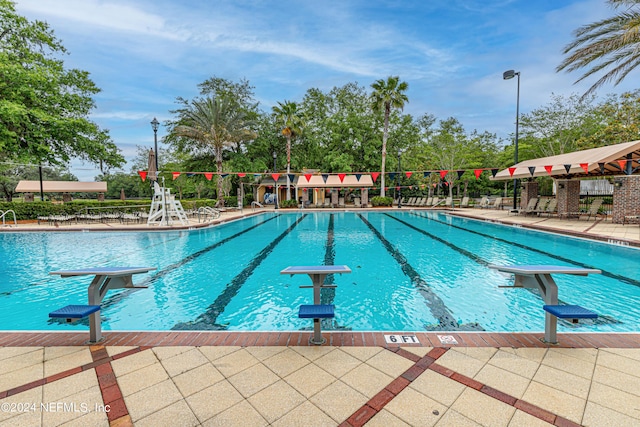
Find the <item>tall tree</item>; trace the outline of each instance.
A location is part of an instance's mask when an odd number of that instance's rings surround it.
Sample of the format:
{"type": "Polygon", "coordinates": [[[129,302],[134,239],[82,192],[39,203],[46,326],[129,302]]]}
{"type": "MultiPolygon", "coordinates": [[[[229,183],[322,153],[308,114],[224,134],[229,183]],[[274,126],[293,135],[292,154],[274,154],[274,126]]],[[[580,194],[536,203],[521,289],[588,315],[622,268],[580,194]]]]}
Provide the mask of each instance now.
{"type": "Polygon", "coordinates": [[[301,134],[304,126],[304,113],[298,109],[298,105],[294,102],[286,101],[284,103],[278,102],[278,105],[272,108],[276,121],[282,128],[281,132],[285,136],[287,143],[286,151],[287,153],[287,200],[291,199],[290,181],[289,178],[291,162],[291,140],[301,134]]]}
{"type": "Polygon", "coordinates": [[[615,9],[623,7],[621,11],[613,16],[581,27],[574,31],[575,39],[565,47],[563,53],[567,56],[557,68],[557,72],[564,70],[570,72],[582,69],[587,69],[584,73],[576,82],[577,83],[594,74],[604,72],[603,76],[592,85],[585,94],[589,94],[610,80],[614,80],[616,85],[622,81],[628,74],[640,64],[640,56],[638,52],[640,48],[640,1],[634,0],[608,0],[609,4],[615,9]]]}
{"type": "Polygon", "coordinates": [[[75,69],[65,69],[63,61],[57,57],[67,51],[45,22],[37,21],[31,22],[16,13],[13,1],[0,0],[0,156],[25,163],[65,165],[72,157],[109,167],[122,166],[124,159],[106,131],[87,118],[95,106],[92,96],[99,92],[86,71],[75,69]]]}
{"type": "MultiPolygon", "coordinates": [[[[250,122],[245,111],[238,107],[237,103],[228,97],[206,98],[197,98],[189,103],[185,107],[174,112],[178,114],[178,120],[169,126],[169,133],[166,138],[167,142],[175,146],[179,152],[188,152],[203,157],[212,154],[215,160],[217,172],[223,172],[223,151],[227,149],[240,141],[253,138],[254,134],[250,129],[250,122]]],[[[223,191],[222,178],[219,174],[217,180],[217,197],[222,200],[223,191]]]]}
{"type": "Polygon", "coordinates": [[[386,163],[388,131],[389,127],[389,118],[391,114],[392,108],[396,108],[403,109],[404,104],[408,102],[408,96],[404,93],[408,88],[408,83],[399,81],[399,76],[389,76],[386,81],[382,79],[376,81],[370,86],[373,88],[372,99],[372,105],[375,112],[384,112],[384,118],[382,148],[381,173],[381,196],[385,197],[385,167],[386,163]]]}

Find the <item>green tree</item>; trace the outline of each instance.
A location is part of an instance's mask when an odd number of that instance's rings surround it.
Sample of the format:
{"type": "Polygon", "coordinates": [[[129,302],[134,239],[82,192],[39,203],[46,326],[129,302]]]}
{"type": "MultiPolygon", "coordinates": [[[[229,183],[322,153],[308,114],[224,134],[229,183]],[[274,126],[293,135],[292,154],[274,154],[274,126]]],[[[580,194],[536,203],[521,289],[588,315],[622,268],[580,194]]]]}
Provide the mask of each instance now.
{"type": "MultiPolygon", "coordinates": [[[[299,109],[297,103],[289,101],[285,101],[284,103],[278,102],[278,105],[272,108],[273,114],[275,115],[277,124],[282,128],[281,132],[285,136],[287,144],[286,146],[287,162],[287,174],[290,174],[291,158],[291,140],[301,134],[304,126],[304,112],[299,109]]],[[[287,201],[291,199],[290,181],[287,175],[287,201]]]]}
{"type": "Polygon", "coordinates": [[[588,90],[585,95],[589,94],[604,84],[612,80],[617,85],[633,70],[640,64],[640,56],[638,52],[640,45],[640,2],[636,0],[607,0],[614,9],[623,8],[620,12],[611,17],[583,26],[574,31],[575,39],[565,47],[563,53],[567,56],[557,68],[557,72],[564,70],[570,72],[582,69],[587,69],[576,83],[601,72],[605,73],[588,90]]]}
{"type": "Polygon", "coordinates": [[[381,196],[385,197],[385,169],[387,150],[387,143],[389,127],[389,118],[391,114],[392,108],[396,108],[403,109],[404,104],[408,102],[408,96],[404,93],[408,88],[407,82],[400,82],[398,76],[389,76],[386,81],[382,79],[376,81],[370,86],[374,89],[371,98],[374,111],[384,113],[383,135],[382,144],[381,177],[381,196]]]}
{"type": "MultiPolygon", "coordinates": [[[[213,156],[218,173],[223,171],[223,151],[241,141],[253,138],[255,134],[251,131],[249,118],[244,110],[232,99],[223,96],[216,98],[211,97],[203,98],[197,98],[189,103],[184,102],[184,107],[173,112],[178,115],[177,121],[169,123],[169,132],[165,140],[171,145],[180,153],[187,153],[194,157],[204,157],[213,156]]],[[[222,200],[223,191],[222,184],[222,177],[218,174],[217,185],[217,197],[222,200]]]]}
{"type": "Polygon", "coordinates": [[[55,56],[66,53],[65,49],[45,22],[37,21],[32,22],[16,14],[14,4],[8,0],[0,0],[0,152],[4,158],[15,160],[19,163],[64,165],[73,157],[106,167],[116,167],[124,164],[124,159],[106,131],[101,129],[87,117],[96,105],[91,97],[100,91],[90,79],[87,72],[76,69],[65,69],[63,61],[55,56]]]}

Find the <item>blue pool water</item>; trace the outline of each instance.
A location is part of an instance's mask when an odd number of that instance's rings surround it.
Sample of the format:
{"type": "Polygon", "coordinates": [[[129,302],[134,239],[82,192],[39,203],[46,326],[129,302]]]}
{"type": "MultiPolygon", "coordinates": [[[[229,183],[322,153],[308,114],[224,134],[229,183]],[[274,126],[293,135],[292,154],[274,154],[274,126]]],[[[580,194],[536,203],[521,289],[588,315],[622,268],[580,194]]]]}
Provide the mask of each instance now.
{"type": "Polygon", "coordinates": [[[323,302],[336,304],[336,318],[330,327],[338,329],[400,331],[442,330],[539,331],[545,329],[541,298],[534,291],[498,288],[511,283],[511,278],[488,268],[487,264],[558,264],[602,269],[603,275],[578,276],[556,275],[561,302],[581,305],[600,314],[598,321],[585,321],[577,326],[560,322],[559,331],[640,331],[640,251],[634,249],[449,216],[438,212],[386,212],[337,212],[264,214],[206,229],[160,232],[96,232],[0,233],[0,330],[86,330],[87,322],[65,324],[48,319],[48,313],[67,304],[86,304],[90,277],[66,278],[49,275],[51,271],[103,266],[152,266],[158,270],[134,276],[134,283],[150,286],[144,290],[109,291],[101,312],[104,330],[226,329],[231,330],[297,330],[311,326],[309,319],[297,319],[298,306],[312,302],[312,290],[298,287],[311,284],[307,275],[285,276],[279,272],[290,265],[347,264],[353,273],[327,278],[337,285],[336,290],[323,290],[323,302]]]}

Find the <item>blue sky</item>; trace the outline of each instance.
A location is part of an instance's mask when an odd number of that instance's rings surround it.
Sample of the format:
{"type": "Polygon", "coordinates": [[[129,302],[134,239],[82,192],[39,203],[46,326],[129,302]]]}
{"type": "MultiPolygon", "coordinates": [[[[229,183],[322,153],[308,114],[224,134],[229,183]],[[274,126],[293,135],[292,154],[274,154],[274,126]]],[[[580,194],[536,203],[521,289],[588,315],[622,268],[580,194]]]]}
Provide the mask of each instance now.
{"type": "MultiPolygon", "coordinates": [[[[554,72],[562,58],[561,49],[572,40],[574,29],[614,14],[603,0],[385,0],[310,1],[216,0],[16,0],[17,11],[26,18],[47,21],[68,50],[66,66],[86,70],[102,92],[95,97],[97,107],[91,118],[108,131],[128,161],[136,155],[136,146],[153,146],[153,132],[149,123],[156,116],[161,122],[169,118],[177,97],[190,99],[198,94],[197,85],[213,75],[235,81],[245,78],[253,85],[262,110],[267,111],[280,100],[300,101],[308,89],[314,87],[326,91],[353,81],[367,87],[375,80],[396,74],[409,84],[407,112],[416,116],[429,113],[442,120],[454,115],[468,130],[488,131],[508,139],[515,129],[516,80],[504,81],[501,74],[510,68],[521,72],[520,109],[522,114],[550,103],[552,94],[583,93],[595,80],[573,85],[579,75],[554,72]]],[[[73,161],[70,170],[81,180],[93,181],[99,171],[91,165],[73,161]]],[[[601,88],[600,95],[633,90],[634,72],[620,85],[601,88]]],[[[131,163],[122,170],[130,172],[131,163]]],[[[159,138],[166,132],[160,127],[159,138]]]]}

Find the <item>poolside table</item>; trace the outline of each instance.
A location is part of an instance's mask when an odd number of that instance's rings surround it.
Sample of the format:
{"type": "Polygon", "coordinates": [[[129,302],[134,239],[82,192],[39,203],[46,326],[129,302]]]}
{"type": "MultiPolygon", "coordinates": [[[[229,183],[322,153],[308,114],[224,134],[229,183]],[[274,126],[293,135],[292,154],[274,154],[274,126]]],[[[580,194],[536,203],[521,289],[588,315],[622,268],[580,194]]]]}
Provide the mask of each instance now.
{"type": "MultiPolygon", "coordinates": [[[[551,275],[554,274],[567,274],[585,276],[589,274],[601,274],[601,270],[595,269],[563,266],[545,265],[516,265],[504,266],[491,264],[489,267],[498,271],[515,274],[514,286],[505,286],[512,288],[537,288],[544,301],[545,305],[552,306],[558,306],[558,287],[551,275]]],[[[550,343],[557,343],[557,317],[549,312],[545,310],[545,334],[544,341],[550,343]]]]}
{"type": "MultiPolygon", "coordinates": [[[[314,305],[321,305],[320,292],[322,288],[335,288],[335,285],[324,285],[324,281],[327,275],[332,274],[336,274],[351,273],[351,269],[345,265],[323,265],[321,266],[291,266],[282,270],[280,274],[288,274],[292,276],[296,274],[306,274],[312,279],[312,286],[301,286],[301,288],[313,288],[313,297],[314,305]]],[[[325,341],[321,334],[321,325],[320,318],[314,318],[314,333],[309,342],[316,345],[322,345],[325,341]]]]}
{"type": "MultiPolygon", "coordinates": [[[[107,291],[111,289],[121,289],[125,288],[142,289],[147,288],[147,286],[134,286],[132,279],[133,274],[145,273],[157,269],[154,267],[98,267],[73,270],[63,270],[50,272],[51,275],[59,275],[63,278],[82,276],[89,276],[93,275],[94,277],[88,289],[88,305],[99,307],[107,291]]],[[[97,342],[102,339],[101,330],[101,323],[100,312],[96,311],[89,315],[90,323],[90,342],[97,342]]]]}

